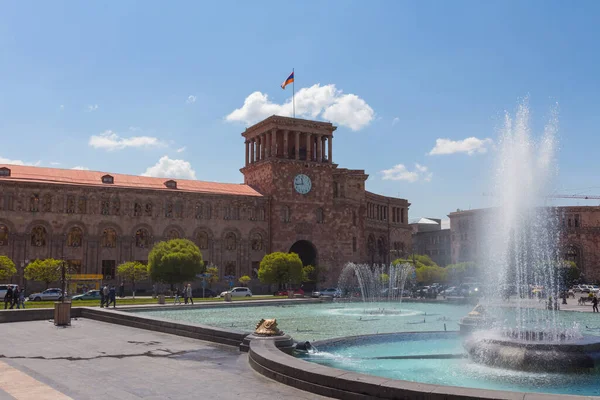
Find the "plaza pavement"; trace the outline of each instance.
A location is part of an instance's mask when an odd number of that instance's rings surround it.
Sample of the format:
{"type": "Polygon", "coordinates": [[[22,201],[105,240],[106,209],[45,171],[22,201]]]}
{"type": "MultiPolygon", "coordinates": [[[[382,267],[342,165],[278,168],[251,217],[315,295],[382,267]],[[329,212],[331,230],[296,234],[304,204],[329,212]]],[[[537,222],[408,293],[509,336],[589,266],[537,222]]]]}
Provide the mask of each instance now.
{"type": "Polygon", "coordinates": [[[107,399],[131,400],[136,399],[154,400],[199,398],[215,400],[226,399],[327,399],[321,396],[301,391],[261,376],[249,367],[246,353],[241,353],[235,348],[172,335],[159,333],[85,319],[72,320],[72,326],[64,328],[55,327],[51,321],[38,321],[0,324],[0,399],[32,400],[107,399]]]}

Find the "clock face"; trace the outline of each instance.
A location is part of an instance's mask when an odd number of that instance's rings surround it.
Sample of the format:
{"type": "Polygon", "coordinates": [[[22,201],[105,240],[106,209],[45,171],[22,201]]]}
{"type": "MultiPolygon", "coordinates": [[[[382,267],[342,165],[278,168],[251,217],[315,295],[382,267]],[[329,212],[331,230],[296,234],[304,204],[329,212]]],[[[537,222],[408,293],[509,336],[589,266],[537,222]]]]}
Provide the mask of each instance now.
{"type": "Polygon", "coordinates": [[[308,176],[304,174],[298,174],[294,179],[294,187],[297,192],[301,194],[306,194],[310,192],[312,185],[311,179],[308,176]]]}

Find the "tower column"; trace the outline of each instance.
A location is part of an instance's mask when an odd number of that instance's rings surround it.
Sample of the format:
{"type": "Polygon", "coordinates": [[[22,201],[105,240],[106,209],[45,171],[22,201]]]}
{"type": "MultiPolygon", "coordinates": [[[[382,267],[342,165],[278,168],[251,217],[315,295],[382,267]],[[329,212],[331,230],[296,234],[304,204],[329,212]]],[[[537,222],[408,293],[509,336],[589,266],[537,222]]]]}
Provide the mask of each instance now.
{"type": "Polygon", "coordinates": [[[245,165],[248,166],[249,162],[249,141],[245,141],[245,165]]]}
{"type": "Polygon", "coordinates": [[[295,159],[298,160],[299,160],[300,144],[300,133],[299,131],[295,131],[295,159]]]}
{"type": "Polygon", "coordinates": [[[318,135],[317,138],[317,144],[316,142],[317,150],[317,162],[322,162],[322,135],[318,135]]]}
{"type": "Polygon", "coordinates": [[[250,145],[251,148],[250,153],[251,159],[251,163],[254,163],[255,161],[255,141],[256,140],[252,139],[250,145]]]}
{"type": "Polygon", "coordinates": [[[289,157],[288,137],[288,130],[286,130],[284,131],[283,150],[283,158],[288,159],[289,157]]]}
{"type": "Polygon", "coordinates": [[[275,128],[276,129],[272,129],[271,134],[271,144],[270,142],[271,147],[271,151],[272,157],[276,157],[278,156],[277,141],[277,129],[275,128]]]}
{"type": "Polygon", "coordinates": [[[330,163],[334,162],[332,160],[332,143],[333,135],[332,135],[328,137],[328,162],[330,163]]]}
{"type": "Polygon", "coordinates": [[[310,161],[312,160],[311,143],[311,135],[310,133],[306,133],[306,161],[310,161]]]}
{"type": "Polygon", "coordinates": [[[265,144],[266,140],[266,135],[264,134],[260,136],[260,160],[264,160],[265,158],[265,152],[266,148],[265,144]]]}
{"type": "Polygon", "coordinates": [[[320,144],[322,157],[320,161],[323,162],[323,161],[326,157],[326,151],[327,153],[326,145],[326,141],[327,137],[323,136],[321,139],[321,143],[320,144]]]}
{"type": "Polygon", "coordinates": [[[269,146],[271,139],[270,131],[265,134],[265,144],[266,142],[265,150],[265,154],[266,158],[269,158],[271,155],[271,147],[269,146]]]}

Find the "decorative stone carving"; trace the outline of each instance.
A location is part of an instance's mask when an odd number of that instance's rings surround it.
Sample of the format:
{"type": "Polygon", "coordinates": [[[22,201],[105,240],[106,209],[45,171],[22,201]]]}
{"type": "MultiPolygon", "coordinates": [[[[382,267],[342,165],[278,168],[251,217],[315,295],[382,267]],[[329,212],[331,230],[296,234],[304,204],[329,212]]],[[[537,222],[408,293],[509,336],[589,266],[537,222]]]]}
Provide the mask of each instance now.
{"type": "Polygon", "coordinates": [[[149,235],[147,231],[148,230],[141,228],[143,229],[138,229],[136,232],[135,238],[136,242],[136,247],[141,248],[147,248],[149,244],[149,235]]]}
{"type": "Polygon", "coordinates": [[[282,331],[278,329],[277,323],[276,319],[261,319],[256,326],[256,330],[255,330],[254,334],[258,336],[276,336],[283,335],[282,331]]]}
{"type": "Polygon", "coordinates": [[[261,234],[259,233],[254,233],[252,237],[251,246],[253,251],[259,251],[263,249],[263,239],[261,234]]]}
{"type": "Polygon", "coordinates": [[[37,226],[32,229],[31,238],[31,245],[35,247],[42,247],[46,246],[47,232],[45,227],[41,226],[37,226]]]}

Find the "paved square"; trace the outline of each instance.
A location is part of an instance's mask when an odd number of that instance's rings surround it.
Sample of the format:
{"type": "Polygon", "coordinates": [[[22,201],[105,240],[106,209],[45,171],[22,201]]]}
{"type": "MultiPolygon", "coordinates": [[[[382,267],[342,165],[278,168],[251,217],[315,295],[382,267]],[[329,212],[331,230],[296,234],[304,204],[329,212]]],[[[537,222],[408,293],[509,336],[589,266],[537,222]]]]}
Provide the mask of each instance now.
{"type": "Polygon", "coordinates": [[[168,399],[179,400],[183,398],[242,399],[326,399],[324,397],[294,389],[261,376],[249,367],[246,354],[229,347],[197,340],[85,319],[74,320],[71,327],[59,328],[47,321],[8,323],[0,325],[2,333],[0,344],[0,399],[68,400],[69,398],[79,400],[106,398],[125,400],[134,399],[168,399]]]}

